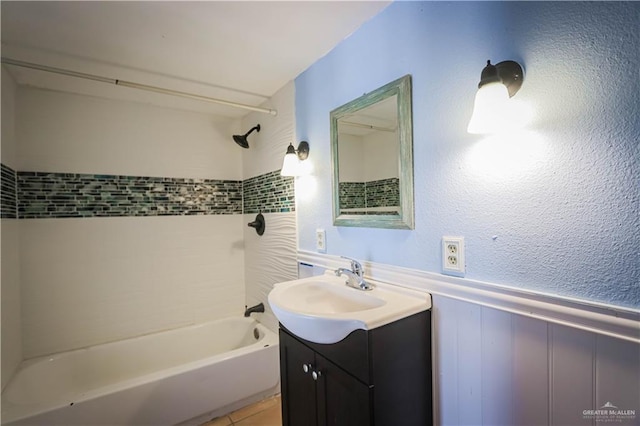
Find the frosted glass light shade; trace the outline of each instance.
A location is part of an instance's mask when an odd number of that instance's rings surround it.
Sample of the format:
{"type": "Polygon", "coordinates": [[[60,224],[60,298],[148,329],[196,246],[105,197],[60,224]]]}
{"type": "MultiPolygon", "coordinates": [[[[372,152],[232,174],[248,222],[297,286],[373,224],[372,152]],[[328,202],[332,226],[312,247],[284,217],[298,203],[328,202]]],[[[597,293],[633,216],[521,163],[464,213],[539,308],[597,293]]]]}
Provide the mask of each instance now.
{"type": "Polygon", "coordinates": [[[284,157],[283,165],[281,171],[281,176],[298,176],[300,172],[299,169],[299,164],[300,162],[296,153],[288,153],[284,157]]]}
{"type": "Polygon", "coordinates": [[[308,159],[310,149],[308,141],[300,141],[297,151],[294,147],[292,143],[290,143],[287,149],[281,170],[281,176],[300,176],[308,172],[309,167],[303,167],[303,162],[308,159]]]}
{"type": "Polygon", "coordinates": [[[506,126],[507,109],[509,94],[507,87],[503,84],[499,82],[495,82],[484,85],[478,89],[475,99],[473,113],[467,128],[468,133],[477,134],[484,134],[498,132],[506,126]]]}

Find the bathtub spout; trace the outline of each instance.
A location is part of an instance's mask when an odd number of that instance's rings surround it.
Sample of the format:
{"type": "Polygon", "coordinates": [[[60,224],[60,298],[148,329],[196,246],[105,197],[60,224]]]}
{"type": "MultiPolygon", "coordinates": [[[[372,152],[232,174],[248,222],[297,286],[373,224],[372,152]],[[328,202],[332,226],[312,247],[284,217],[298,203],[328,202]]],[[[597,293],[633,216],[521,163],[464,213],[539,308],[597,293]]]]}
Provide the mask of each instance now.
{"type": "Polygon", "coordinates": [[[262,303],[259,304],[250,308],[247,308],[244,313],[244,317],[249,317],[251,313],[261,313],[265,312],[264,304],[262,303]]]}

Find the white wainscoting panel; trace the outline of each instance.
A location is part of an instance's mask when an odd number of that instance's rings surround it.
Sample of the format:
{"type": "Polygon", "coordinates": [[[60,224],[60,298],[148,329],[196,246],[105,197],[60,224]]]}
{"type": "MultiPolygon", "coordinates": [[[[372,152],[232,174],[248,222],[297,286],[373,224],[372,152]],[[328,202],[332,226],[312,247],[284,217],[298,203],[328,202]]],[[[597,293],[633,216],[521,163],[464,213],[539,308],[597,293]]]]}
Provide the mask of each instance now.
{"type": "Polygon", "coordinates": [[[551,363],[550,367],[551,381],[550,391],[551,409],[551,424],[558,425],[592,425],[592,420],[583,418],[582,411],[586,409],[591,409],[595,407],[594,388],[595,383],[594,370],[594,348],[596,336],[591,333],[562,326],[553,326],[551,330],[551,335],[549,348],[551,363]]]}
{"type": "Polygon", "coordinates": [[[492,425],[513,424],[513,389],[515,385],[513,378],[513,345],[512,314],[494,309],[481,308],[482,321],[480,334],[482,342],[482,350],[481,354],[482,360],[481,382],[482,404],[482,424],[492,425]]]}
{"type": "Polygon", "coordinates": [[[512,315],[513,344],[512,373],[513,387],[512,392],[513,424],[524,426],[544,425],[548,423],[549,409],[549,397],[547,391],[549,387],[549,368],[547,344],[549,326],[547,322],[536,320],[518,315],[512,315]]]}
{"type": "Polygon", "coordinates": [[[640,424],[640,346],[631,344],[625,341],[605,336],[597,336],[595,354],[595,380],[597,384],[595,391],[596,409],[609,402],[621,409],[636,409],[636,424],[640,424]]]}
{"type": "Polygon", "coordinates": [[[435,417],[437,425],[548,425],[565,426],[598,424],[593,417],[584,414],[585,410],[599,410],[609,402],[622,410],[634,410],[637,414],[620,420],[614,424],[637,425],[640,421],[640,345],[635,343],[486,307],[441,296],[433,296],[433,304],[435,417]]]}
{"type": "Polygon", "coordinates": [[[468,424],[480,418],[482,409],[481,392],[481,307],[473,304],[456,301],[439,297],[439,301],[433,300],[434,343],[439,342],[433,347],[435,369],[433,374],[436,379],[435,395],[441,394],[456,395],[451,399],[443,399],[441,404],[436,404],[436,413],[440,413],[443,424],[468,424]]]}

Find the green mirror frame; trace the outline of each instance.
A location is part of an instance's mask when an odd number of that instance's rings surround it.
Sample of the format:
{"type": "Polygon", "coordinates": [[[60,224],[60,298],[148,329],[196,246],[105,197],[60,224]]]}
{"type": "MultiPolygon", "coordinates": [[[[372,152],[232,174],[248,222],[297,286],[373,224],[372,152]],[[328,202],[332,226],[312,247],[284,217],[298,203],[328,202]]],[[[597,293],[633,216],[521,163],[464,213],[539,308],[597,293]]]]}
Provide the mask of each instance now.
{"type": "Polygon", "coordinates": [[[412,88],[411,75],[406,75],[360,97],[330,112],[331,151],[332,159],[333,225],[339,226],[402,229],[414,229],[414,195],[413,172],[413,141],[412,118],[412,88]],[[399,147],[398,164],[399,190],[399,214],[347,214],[341,213],[340,205],[338,141],[338,122],[341,118],[373,105],[397,94],[397,108],[399,147]]]}

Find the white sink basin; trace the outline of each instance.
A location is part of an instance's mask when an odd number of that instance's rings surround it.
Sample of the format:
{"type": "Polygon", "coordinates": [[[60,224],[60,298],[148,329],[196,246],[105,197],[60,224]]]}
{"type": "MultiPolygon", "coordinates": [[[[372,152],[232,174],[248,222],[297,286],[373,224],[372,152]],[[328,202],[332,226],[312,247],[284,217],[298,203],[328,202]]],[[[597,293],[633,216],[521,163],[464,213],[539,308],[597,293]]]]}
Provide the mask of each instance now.
{"type": "Polygon", "coordinates": [[[375,286],[373,290],[365,291],[353,288],[345,285],[346,277],[337,277],[329,270],[326,274],[277,284],[269,294],[268,301],[278,320],[289,330],[301,338],[317,343],[329,344],[338,342],[357,329],[370,330],[431,308],[431,298],[428,293],[411,290],[370,281],[375,286]]]}

